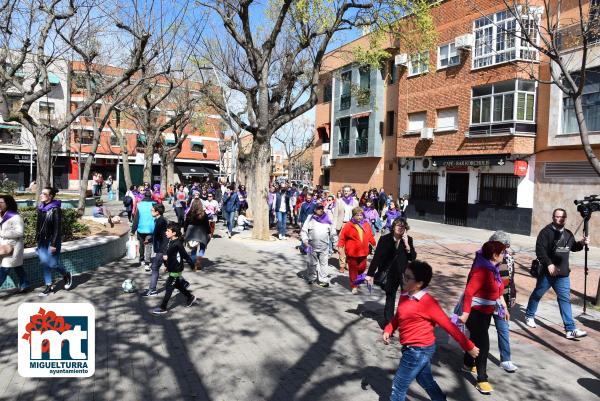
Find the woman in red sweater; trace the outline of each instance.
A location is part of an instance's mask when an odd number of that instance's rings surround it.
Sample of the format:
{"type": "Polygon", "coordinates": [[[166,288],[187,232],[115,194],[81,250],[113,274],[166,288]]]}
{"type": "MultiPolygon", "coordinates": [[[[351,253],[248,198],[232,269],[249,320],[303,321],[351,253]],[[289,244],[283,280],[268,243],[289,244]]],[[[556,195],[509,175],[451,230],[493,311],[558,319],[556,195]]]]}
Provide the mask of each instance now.
{"type": "Polygon", "coordinates": [[[365,271],[367,266],[367,257],[369,253],[369,244],[375,247],[376,243],[369,222],[364,219],[362,208],[357,207],[352,210],[352,218],[343,227],[339,235],[338,247],[344,250],[349,271],[350,285],[352,289],[352,294],[358,294],[358,287],[355,283],[357,277],[365,271]]]}
{"type": "Polygon", "coordinates": [[[481,351],[476,358],[466,353],[464,357],[465,370],[475,373],[472,367],[476,367],[477,379],[476,389],[485,394],[489,394],[494,390],[489,382],[486,369],[489,350],[489,338],[488,331],[493,313],[497,309],[499,317],[508,320],[510,316],[503,297],[504,286],[500,274],[498,264],[502,262],[506,245],[497,241],[488,241],[483,245],[481,250],[477,252],[468,279],[463,301],[463,313],[460,317],[461,322],[465,323],[470,332],[470,338],[481,351]]]}
{"type": "Polygon", "coordinates": [[[433,297],[425,290],[432,278],[432,269],[430,265],[421,261],[413,261],[408,265],[403,278],[403,288],[406,292],[402,292],[398,305],[397,311],[391,322],[384,328],[383,341],[387,346],[390,337],[396,329],[399,329],[399,338],[402,345],[402,356],[392,386],[391,401],[404,401],[410,384],[415,378],[420,386],[424,388],[433,401],[446,401],[446,396],[432,377],[431,366],[431,359],[435,351],[435,342],[434,329],[436,324],[440,326],[454,338],[466,352],[473,357],[477,357],[479,350],[450,320],[433,297]]]}

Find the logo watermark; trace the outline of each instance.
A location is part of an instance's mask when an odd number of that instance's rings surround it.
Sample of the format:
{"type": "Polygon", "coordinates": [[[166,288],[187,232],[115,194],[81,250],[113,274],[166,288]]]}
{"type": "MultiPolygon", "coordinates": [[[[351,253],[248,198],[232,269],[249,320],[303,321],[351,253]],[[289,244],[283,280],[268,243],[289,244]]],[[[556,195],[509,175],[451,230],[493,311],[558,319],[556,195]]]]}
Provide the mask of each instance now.
{"type": "Polygon", "coordinates": [[[90,303],[23,303],[18,310],[18,372],[23,377],[89,377],[94,374],[95,366],[95,309],[90,303]]]}

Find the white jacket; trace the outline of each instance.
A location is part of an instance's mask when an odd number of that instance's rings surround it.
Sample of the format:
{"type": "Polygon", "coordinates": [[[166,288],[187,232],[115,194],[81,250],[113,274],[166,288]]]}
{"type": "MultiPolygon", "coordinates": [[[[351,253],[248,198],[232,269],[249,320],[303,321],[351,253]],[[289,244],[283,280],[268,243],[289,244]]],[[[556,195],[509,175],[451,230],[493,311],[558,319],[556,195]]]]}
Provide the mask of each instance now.
{"type": "Polygon", "coordinates": [[[337,234],[333,224],[327,224],[318,222],[312,218],[311,214],[306,220],[301,229],[301,238],[303,242],[308,242],[311,247],[316,251],[326,251],[329,247],[329,241],[331,241],[335,244],[337,244],[337,234]]]}
{"type": "Polygon", "coordinates": [[[14,248],[12,255],[0,257],[0,266],[9,268],[12,267],[17,267],[23,265],[24,237],[24,223],[21,215],[17,214],[4,222],[0,227],[0,244],[4,245],[9,244],[13,246],[14,248]]]}

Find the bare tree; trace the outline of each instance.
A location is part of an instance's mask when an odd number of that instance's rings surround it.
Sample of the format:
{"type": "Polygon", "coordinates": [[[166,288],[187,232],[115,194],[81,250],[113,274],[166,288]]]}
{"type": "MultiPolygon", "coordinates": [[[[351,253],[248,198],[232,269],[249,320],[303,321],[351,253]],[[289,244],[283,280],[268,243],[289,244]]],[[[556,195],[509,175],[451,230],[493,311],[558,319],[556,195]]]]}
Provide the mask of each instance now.
{"type": "Polygon", "coordinates": [[[288,163],[289,179],[300,179],[296,176],[300,170],[298,165],[300,161],[313,144],[314,136],[313,128],[314,124],[306,118],[301,117],[288,123],[282,127],[274,134],[273,138],[275,142],[280,143],[288,163]]]}
{"type": "Polygon", "coordinates": [[[557,86],[569,100],[574,110],[581,141],[586,157],[600,176],[600,162],[594,152],[589,140],[589,131],[583,104],[584,88],[588,71],[588,64],[599,56],[591,50],[592,46],[597,46],[600,39],[600,3],[594,0],[560,1],[516,1],[503,0],[507,9],[516,20],[516,29],[507,32],[525,46],[541,55],[539,65],[535,63],[522,66],[529,76],[541,83],[557,86]],[[550,73],[550,79],[544,79],[535,71],[543,65],[548,65],[550,73]]]}
{"type": "Polygon", "coordinates": [[[125,84],[141,67],[144,58],[153,58],[154,49],[150,41],[152,16],[139,13],[135,1],[130,4],[125,2],[63,1],[8,1],[3,7],[0,17],[0,34],[3,38],[0,59],[0,113],[4,121],[18,122],[30,132],[35,139],[38,154],[37,163],[38,194],[44,186],[51,184],[51,146],[53,139],[101,98],[125,84]],[[111,27],[110,37],[119,45],[119,51],[112,53],[113,61],[126,66],[121,72],[97,87],[74,111],[68,108],[64,116],[45,117],[31,108],[33,103],[52,93],[57,73],[65,76],[66,57],[74,53],[84,58],[91,65],[98,56],[98,43],[89,42],[98,32],[96,22],[102,21],[111,27]]]}
{"type": "Polygon", "coordinates": [[[253,138],[248,179],[249,201],[254,219],[253,238],[269,239],[268,215],[265,206],[270,170],[271,138],[278,129],[312,108],[317,103],[317,87],[324,55],[335,33],[363,25],[375,25],[385,16],[397,17],[420,11],[414,5],[424,6],[426,12],[432,2],[396,0],[382,1],[357,1],[353,0],[315,1],[283,0],[269,3],[263,16],[254,14],[263,10],[255,0],[237,0],[203,1],[197,2],[219,19],[225,31],[220,31],[218,39],[205,39],[200,50],[202,58],[223,77],[223,84],[246,101],[244,107],[239,113],[228,110],[217,90],[207,88],[206,92],[212,106],[241,129],[252,134],[253,138]]]}

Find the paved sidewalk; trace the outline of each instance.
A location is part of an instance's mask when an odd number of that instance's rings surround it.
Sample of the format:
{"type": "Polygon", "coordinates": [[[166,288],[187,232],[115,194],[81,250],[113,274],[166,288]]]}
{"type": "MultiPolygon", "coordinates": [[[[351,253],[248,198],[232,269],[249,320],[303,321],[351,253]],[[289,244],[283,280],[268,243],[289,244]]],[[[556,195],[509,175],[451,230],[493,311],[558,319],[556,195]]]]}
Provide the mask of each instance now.
{"type": "MultiPolygon", "coordinates": [[[[59,290],[48,302],[88,301],[95,305],[97,317],[96,375],[87,379],[22,379],[16,371],[16,311],[20,303],[40,301],[35,293],[18,296],[0,295],[2,333],[0,337],[0,400],[133,400],[201,400],[230,401],[234,400],[301,401],[326,400],[340,401],[387,400],[400,353],[397,336],[390,346],[383,345],[377,320],[381,317],[384,296],[380,291],[353,296],[349,293],[347,277],[335,275],[333,287],[326,289],[307,285],[295,275],[304,268],[304,260],[294,248],[296,240],[263,242],[251,240],[245,232],[230,239],[215,238],[207,251],[206,271],[196,273],[184,272],[200,302],[192,308],[183,308],[181,296],[173,297],[168,315],[157,317],[148,313],[162,298],[145,298],[121,292],[120,285],[125,278],[134,278],[143,288],[150,275],[126,261],[119,261],[76,278],[76,287],[68,292],[59,290]]],[[[497,345],[493,335],[489,368],[490,379],[496,390],[492,396],[482,396],[473,388],[474,378],[460,371],[462,355],[443,332],[438,333],[438,351],[434,360],[434,374],[450,400],[597,400],[600,393],[600,370],[597,362],[582,363],[579,357],[596,353],[600,345],[595,339],[600,327],[599,319],[586,322],[590,337],[577,342],[564,339],[555,302],[549,300],[540,306],[540,327],[532,331],[523,327],[518,307],[514,314],[512,344],[514,360],[522,369],[511,375],[499,369],[497,345]]],[[[419,257],[432,262],[436,272],[431,291],[448,311],[463,287],[471,250],[478,243],[434,244],[435,236],[419,232],[413,222],[419,257]]],[[[414,383],[409,394],[409,400],[428,400],[427,395],[414,383]]],[[[522,306],[527,294],[521,294],[518,301],[522,306]]]]}

